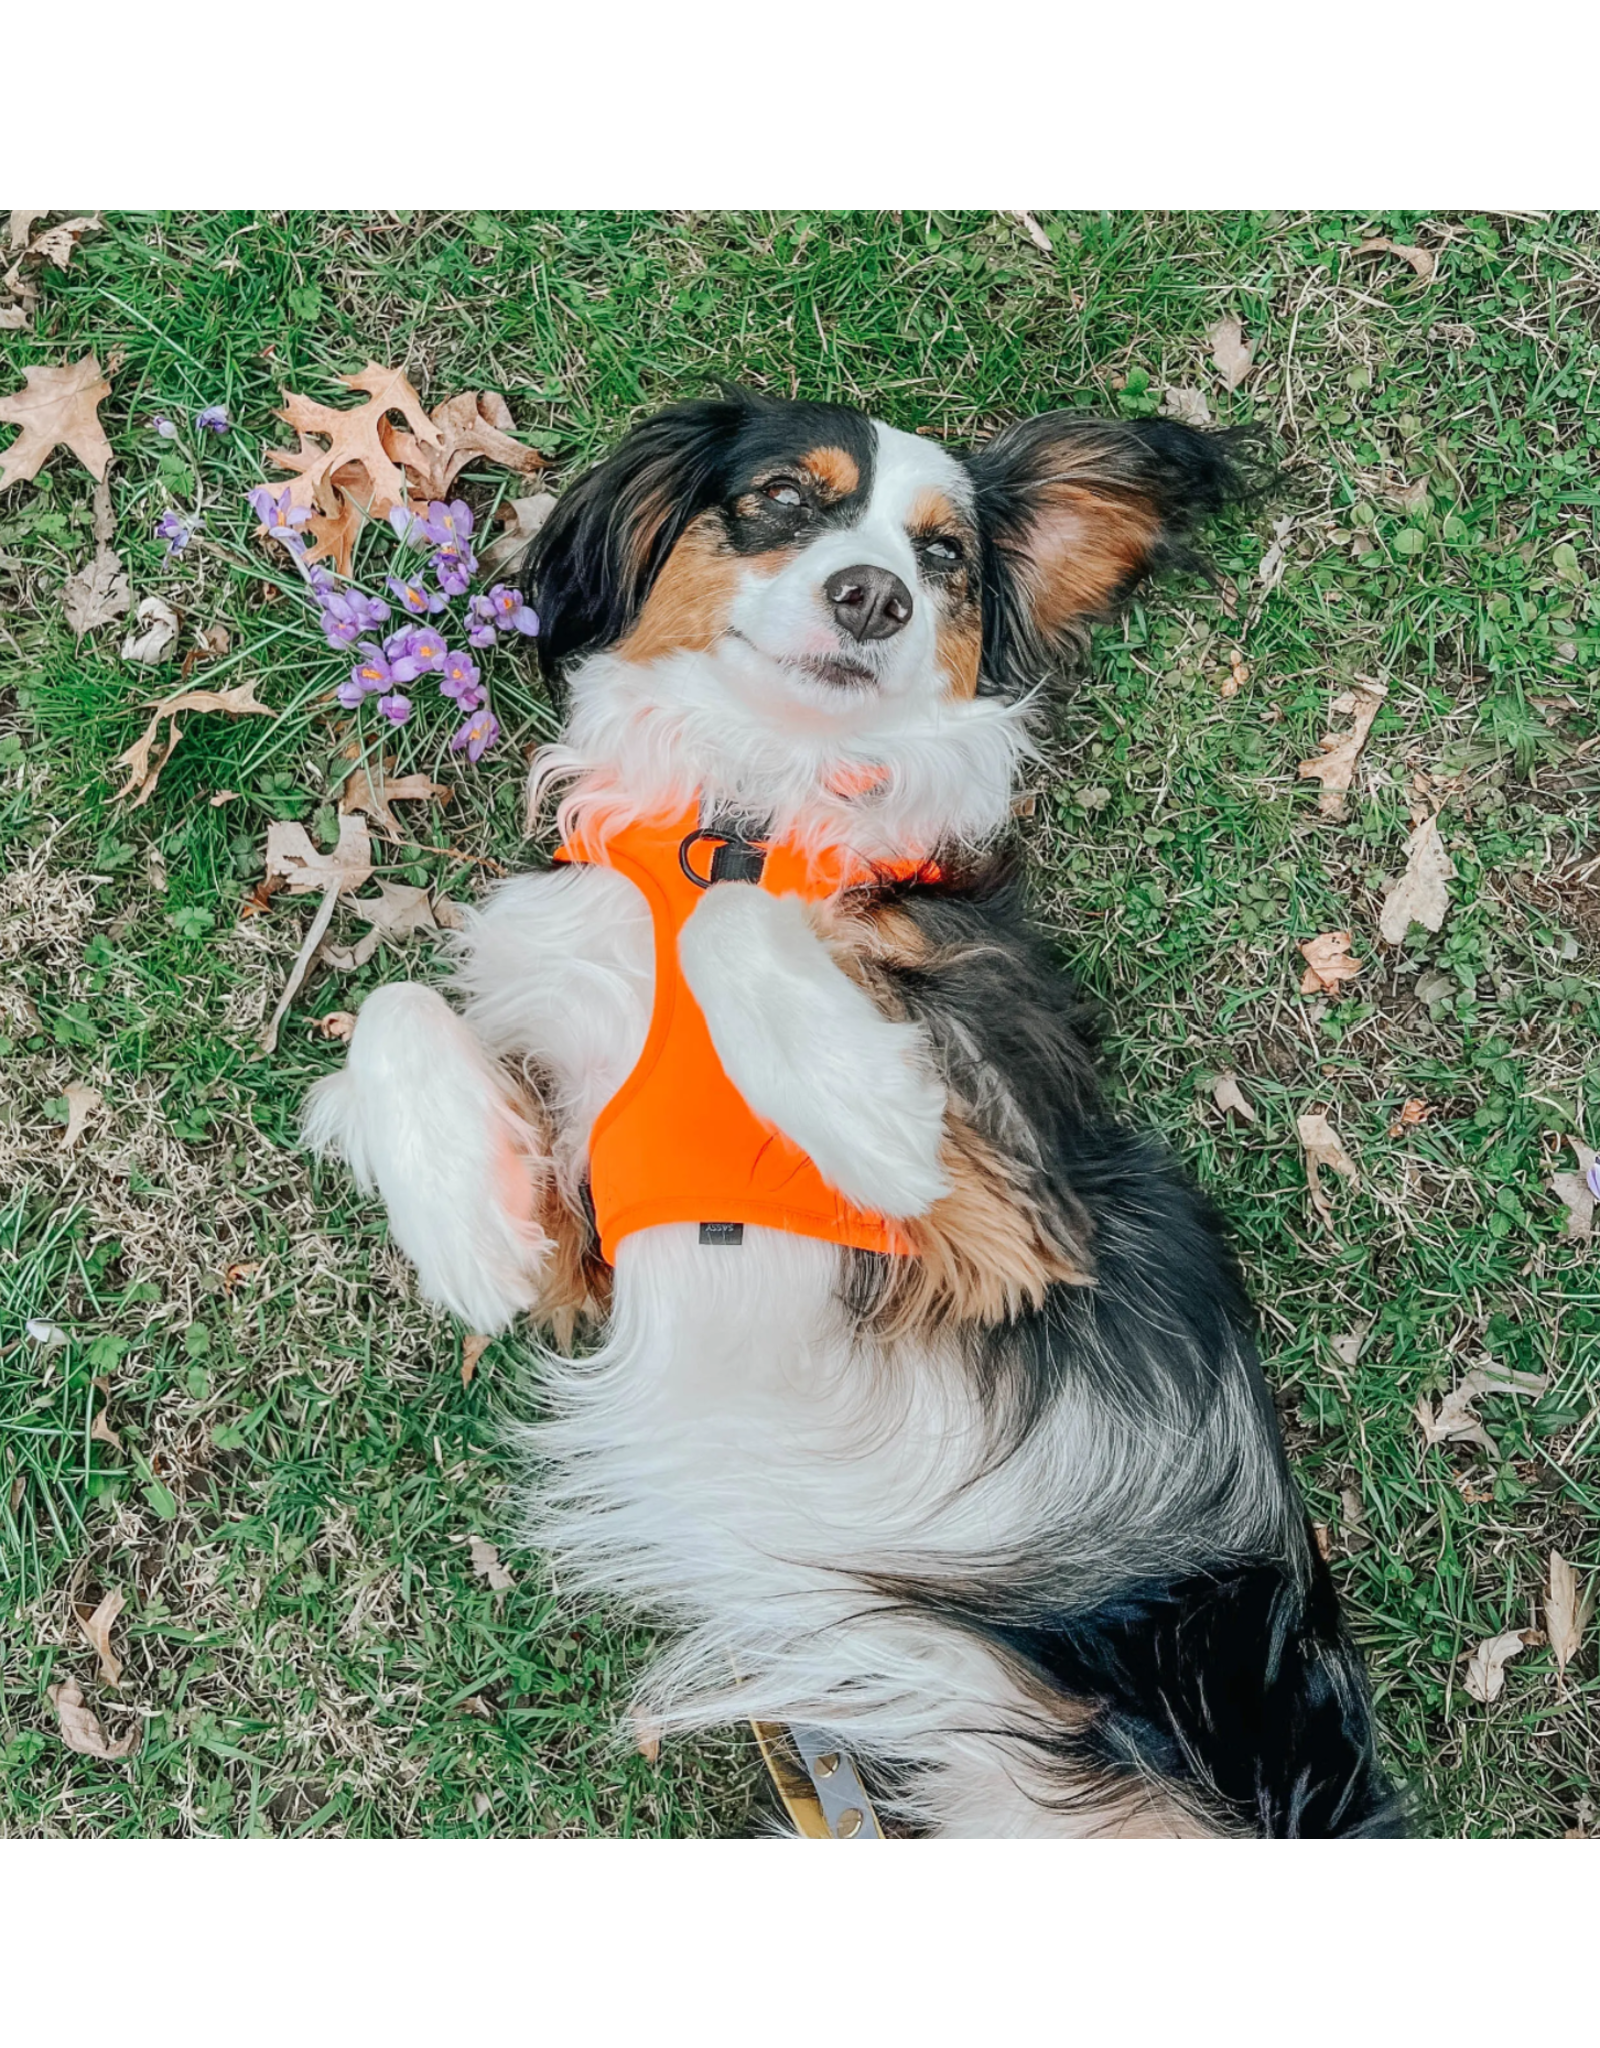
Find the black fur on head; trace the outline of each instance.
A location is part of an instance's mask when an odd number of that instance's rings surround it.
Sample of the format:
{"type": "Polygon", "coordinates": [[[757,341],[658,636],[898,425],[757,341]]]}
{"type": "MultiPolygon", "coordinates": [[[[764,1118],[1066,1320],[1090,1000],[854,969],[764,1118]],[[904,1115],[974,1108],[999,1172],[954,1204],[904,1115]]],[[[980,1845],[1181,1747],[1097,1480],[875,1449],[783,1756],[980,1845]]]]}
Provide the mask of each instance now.
{"type": "Polygon", "coordinates": [[[983,544],[984,688],[997,694],[1015,695],[1068,664],[1081,652],[1088,623],[1111,616],[1145,577],[1167,568],[1206,568],[1191,539],[1198,526],[1231,504],[1253,499],[1269,487],[1272,469],[1259,437],[1249,428],[1207,433],[1172,421],[1111,422],[1074,412],[1059,411],[1031,418],[999,433],[969,459],[983,544]]]}
{"type": "Polygon", "coordinates": [[[848,407],[768,398],[737,386],[723,385],[721,396],[690,401],[666,410],[638,426],[607,459],[587,472],[565,492],[523,559],[520,584],[540,615],[539,658],[545,676],[554,677],[568,662],[622,640],[635,621],[664,563],[688,526],[704,512],[725,505],[745,474],[766,459],[829,443],[854,451],[863,474],[870,473],[871,427],[865,416],[848,407]]]}

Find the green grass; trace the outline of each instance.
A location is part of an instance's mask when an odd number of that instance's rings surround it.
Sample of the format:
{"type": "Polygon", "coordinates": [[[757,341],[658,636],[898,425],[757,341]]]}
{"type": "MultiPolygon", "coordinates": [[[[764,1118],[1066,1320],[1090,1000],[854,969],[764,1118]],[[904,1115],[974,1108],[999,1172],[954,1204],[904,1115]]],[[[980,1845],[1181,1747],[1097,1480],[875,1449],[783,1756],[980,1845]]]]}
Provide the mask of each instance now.
{"type": "MultiPolygon", "coordinates": [[[[281,384],[324,400],[369,356],[404,365],[428,399],[499,388],[560,485],[645,410],[724,377],[857,404],[958,441],[1052,404],[1147,415],[1168,385],[1203,388],[1217,419],[1266,423],[1291,466],[1289,567],[1270,593],[1257,583],[1269,513],[1215,537],[1238,602],[1179,582],[1097,637],[1087,677],[1063,697],[1028,834],[1047,923],[1105,1010],[1116,1092],[1169,1139],[1225,1207],[1246,1262],[1291,1448],[1372,1667],[1392,1759],[1443,1833],[1558,1835],[1597,1794],[1594,1646],[1559,1685],[1548,1649],[1528,1649],[1489,1708],[1464,1695],[1461,1657],[1480,1637],[1537,1623],[1547,1551],[1600,1569],[1600,1271],[1594,1246],[1568,1244],[1546,1179],[1600,1129],[1600,731],[1595,690],[1600,241],[1594,218],[1046,215],[1052,258],[997,216],[121,216],[43,279],[34,332],[0,336],[0,387],[92,348],[110,364],[117,541],[135,584],[233,637],[195,683],[255,681],[278,720],[193,720],[148,809],[115,807],[108,768],[177,671],[125,667],[115,629],[71,644],[59,585],[88,552],[89,479],[65,454],[0,499],[3,1189],[0,1206],[0,1833],[702,1833],[743,1827],[758,1778],[747,1741],[670,1745],[653,1766],[615,1735],[648,1642],[625,1618],[580,1612],[506,1533],[517,1476],[503,1434],[538,1402],[525,1346],[498,1343],[463,1388],[456,1331],[417,1302],[376,1210],[294,1149],[298,1104],[339,1053],[308,1022],[425,963],[420,944],[315,982],[269,1060],[252,1043],[310,915],[302,898],[239,925],[274,817],[330,837],[344,726],[326,698],[342,669],[248,540],[237,497],[261,476],[281,384]],[[1382,949],[1375,924],[1419,772],[1431,776],[1458,876],[1443,932],[1382,949]],[[1498,1453],[1424,1447],[1412,1411],[1482,1354],[1551,1376],[1543,1399],[1482,1404],[1498,1453]],[[1296,771],[1354,676],[1388,682],[1348,819],[1326,822],[1296,771]],[[1326,1234],[1307,1205],[1294,1118],[1325,1106],[1362,1170],[1326,1234]],[[143,1722],[137,1757],[114,1765],[65,1753],[45,1693],[71,1674],[114,1732],[143,1722]],[[1296,941],[1348,925],[1369,968],[1341,1002],[1302,999],[1296,941]],[[123,1589],[121,1694],[101,1684],[71,1607],[123,1589]],[[1230,399],[1209,371],[1205,331],[1226,311],[1243,317],[1261,367],[1230,399]],[[240,431],[198,451],[159,443],[146,421],[226,399],[240,431]],[[160,510],[202,497],[211,544],[169,561],[148,535],[160,510]],[[1369,233],[1440,248],[1437,280],[1349,250],[1369,233]],[[497,1537],[517,1584],[498,1596],[469,1570],[466,1534],[497,1537]],[[76,1152],[57,1149],[70,1080],[106,1097],[76,1152]],[[1259,1121],[1230,1128],[1210,1105],[1210,1078],[1236,1068],[1259,1121]],[[60,1324],[70,1343],[42,1349],[22,1335],[29,1316],[60,1324]],[[1399,1139],[1387,1127],[1413,1094],[1433,1112],[1399,1139]],[[1422,478],[1429,504],[1401,513],[1387,492],[1422,478]],[[1365,1348],[1346,1365],[1329,1340],[1366,1323],[1365,1348]],[[1237,646],[1249,680],[1221,694],[1237,646]],[[122,1447],[89,1434],[103,1407],[122,1447]]],[[[552,730],[548,704],[501,658],[494,690],[509,742],[475,777],[450,764],[442,719],[418,717],[395,751],[458,788],[421,843],[518,861],[521,751],[552,730]]],[[[408,846],[383,873],[470,894],[478,867],[408,846]]],[[[507,486],[492,469],[468,480],[481,511],[507,486]]]]}

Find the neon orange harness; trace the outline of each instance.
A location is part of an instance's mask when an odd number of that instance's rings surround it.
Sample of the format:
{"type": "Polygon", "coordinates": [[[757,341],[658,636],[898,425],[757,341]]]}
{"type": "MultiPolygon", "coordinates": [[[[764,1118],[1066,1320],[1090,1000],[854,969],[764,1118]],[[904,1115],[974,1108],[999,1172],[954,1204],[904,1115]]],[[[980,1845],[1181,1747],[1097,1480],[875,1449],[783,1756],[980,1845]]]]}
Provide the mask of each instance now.
{"type": "Polygon", "coordinates": [[[678,936],[707,887],[734,880],[753,881],[770,892],[818,901],[875,875],[905,880],[925,871],[922,863],[867,864],[837,847],[810,854],[788,841],[751,846],[733,834],[702,829],[697,805],[680,814],[640,820],[592,843],[580,830],[555,858],[609,866],[636,883],[650,907],[654,937],[655,993],[648,1035],[637,1065],[595,1121],[590,1148],[590,1186],[602,1251],[612,1264],[623,1237],[664,1223],[697,1222],[703,1243],[739,1243],[744,1224],[760,1225],[869,1250],[909,1255],[914,1248],[893,1221],[855,1206],[827,1184],[807,1154],[755,1115],[726,1074],[679,963],[678,936]]]}

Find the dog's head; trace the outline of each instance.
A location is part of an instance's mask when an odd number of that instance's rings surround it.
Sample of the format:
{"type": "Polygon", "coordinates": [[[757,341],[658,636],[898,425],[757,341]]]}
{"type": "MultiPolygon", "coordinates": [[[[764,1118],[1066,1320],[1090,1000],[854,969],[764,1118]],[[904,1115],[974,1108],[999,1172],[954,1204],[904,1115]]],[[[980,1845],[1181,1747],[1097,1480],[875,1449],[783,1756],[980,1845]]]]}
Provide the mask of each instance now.
{"type": "Polygon", "coordinates": [[[541,658],[551,675],[600,650],[636,666],[688,652],[717,655],[747,706],[752,688],[768,694],[775,718],[843,715],[867,701],[1017,696],[1064,663],[1091,621],[1109,615],[1150,571],[1188,559],[1192,529],[1243,490],[1236,440],[1164,421],[1110,422],[1062,411],[1008,429],[968,457],[840,406],[728,395],[678,406],[647,422],[566,492],[531,550],[524,581],[542,619],[541,658]]]}

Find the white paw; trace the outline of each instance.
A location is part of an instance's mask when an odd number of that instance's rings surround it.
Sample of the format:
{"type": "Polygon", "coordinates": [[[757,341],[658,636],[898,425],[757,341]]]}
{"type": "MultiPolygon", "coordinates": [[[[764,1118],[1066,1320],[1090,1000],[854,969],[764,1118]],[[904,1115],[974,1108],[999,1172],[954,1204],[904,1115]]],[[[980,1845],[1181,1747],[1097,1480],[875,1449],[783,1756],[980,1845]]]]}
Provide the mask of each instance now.
{"type": "Polygon", "coordinates": [[[809,921],[798,896],[774,896],[752,885],[726,884],[709,890],[680,936],[680,960],[728,1075],[756,1113],[785,1133],[810,1156],[826,1180],[853,1201],[896,1218],[922,1214],[949,1189],[940,1161],[945,1099],[920,1026],[883,1017],[865,991],[842,973],[809,921]]]}

